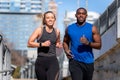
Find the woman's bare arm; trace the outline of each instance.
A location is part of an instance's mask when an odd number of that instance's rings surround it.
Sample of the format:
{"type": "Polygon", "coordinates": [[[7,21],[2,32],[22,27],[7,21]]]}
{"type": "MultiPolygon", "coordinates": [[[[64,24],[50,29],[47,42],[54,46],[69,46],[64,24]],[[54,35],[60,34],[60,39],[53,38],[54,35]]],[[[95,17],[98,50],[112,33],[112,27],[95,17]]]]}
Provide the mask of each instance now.
{"type": "Polygon", "coordinates": [[[34,47],[39,47],[40,43],[39,43],[35,41],[41,34],[41,30],[42,30],[39,26],[32,34],[29,39],[28,42],[27,46],[29,47],[36,48],[34,47]]]}

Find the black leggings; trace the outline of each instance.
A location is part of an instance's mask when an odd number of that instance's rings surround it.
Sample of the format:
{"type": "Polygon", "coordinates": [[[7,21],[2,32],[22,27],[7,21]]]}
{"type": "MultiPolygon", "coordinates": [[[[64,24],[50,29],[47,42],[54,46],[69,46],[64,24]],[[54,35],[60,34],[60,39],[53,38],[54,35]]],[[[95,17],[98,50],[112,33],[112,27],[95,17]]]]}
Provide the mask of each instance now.
{"type": "Polygon", "coordinates": [[[50,57],[46,57],[41,56],[37,57],[35,64],[35,69],[37,80],[58,80],[59,70],[59,66],[57,58],[54,56],[50,57]]]}

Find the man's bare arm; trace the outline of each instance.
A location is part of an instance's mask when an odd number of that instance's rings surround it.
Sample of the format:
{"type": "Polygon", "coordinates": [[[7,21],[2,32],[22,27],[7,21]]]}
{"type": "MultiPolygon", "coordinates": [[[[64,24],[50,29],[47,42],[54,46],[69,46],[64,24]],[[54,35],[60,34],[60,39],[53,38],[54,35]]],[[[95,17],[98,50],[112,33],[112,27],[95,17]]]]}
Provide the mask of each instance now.
{"type": "Polygon", "coordinates": [[[101,49],[102,43],[101,42],[101,38],[96,26],[93,26],[92,31],[93,35],[93,39],[94,41],[90,43],[90,46],[93,48],[97,49],[101,49]]]}
{"type": "Polygon", "coordinates": [[[66,54],[66,55],[69,59],[73,57],[69,48],[70,39],[68,33],[67,34],[67,30],[66,28],[65,35],[63,41],[63,48],[66,54]]]}

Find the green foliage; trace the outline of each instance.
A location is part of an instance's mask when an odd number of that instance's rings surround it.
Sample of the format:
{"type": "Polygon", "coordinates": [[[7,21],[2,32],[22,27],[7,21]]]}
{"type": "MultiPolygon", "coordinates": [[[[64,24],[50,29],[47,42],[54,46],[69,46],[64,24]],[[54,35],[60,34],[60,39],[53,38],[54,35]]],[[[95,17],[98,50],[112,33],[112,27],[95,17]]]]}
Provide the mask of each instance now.
{"type": "Polygon", "coordinates": [[[20,67],[17,67],[14,71],[12,75],[14,79],[15,78],[20,78],[20,67]]]}

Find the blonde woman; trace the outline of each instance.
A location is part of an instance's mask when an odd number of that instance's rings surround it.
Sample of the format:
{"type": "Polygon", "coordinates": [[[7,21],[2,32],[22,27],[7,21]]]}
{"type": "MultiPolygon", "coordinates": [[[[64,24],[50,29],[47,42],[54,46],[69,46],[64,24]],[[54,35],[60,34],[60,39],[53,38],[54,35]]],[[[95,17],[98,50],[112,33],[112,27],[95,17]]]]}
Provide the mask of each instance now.
{"type": "Polygon", "coordinates": [[[38,54],[35,64],[35,70],[37,78],[37,80],[58,80],[59,70],[59,65],[56,55],[56,47],[61,48],[62,46],[62,44],[60,42],[60,31],[57,29],[56,29],[53,27],[56,19],[55,15],[52,11],[48,11],[44,13],[43,20],[43,27],[39,27],[33,32],[28,41],[28,47],[30,47],[37,48],[38,50],[38,54]],[[34,41],[37,40],[37,42],[34,41]]]}

